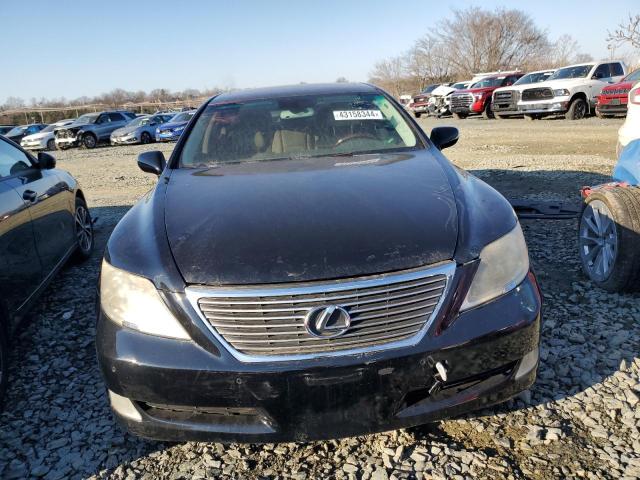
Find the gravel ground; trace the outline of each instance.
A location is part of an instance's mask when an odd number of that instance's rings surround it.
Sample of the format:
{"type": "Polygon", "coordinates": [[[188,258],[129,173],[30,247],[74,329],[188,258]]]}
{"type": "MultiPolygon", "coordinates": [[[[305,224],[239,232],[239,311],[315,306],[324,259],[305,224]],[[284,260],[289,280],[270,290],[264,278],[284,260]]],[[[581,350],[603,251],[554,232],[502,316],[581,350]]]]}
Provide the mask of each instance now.
{"type": "MultiPolygon", "coordinates": [[[[56,152],[60,167],[71,172],[82,184],[94,216],[99,217],[96,254],[85,264],[66,267],[49,288],[14,344],[6,408],[0,419],[0,476],[5,479],[35,477],[48,479],[75,478],[337,478],[375,479],[426,478],[640,478],[640,296],[608,294],[594,287],[580,272],[576,246],[576,221],[523,221],[524,230],[545,297],[541,363],[537,384],[515,400],[471,415],[413,429],[335,441],[271,445],[172,444],[142,441],[122,432],[111,417],[94,354],[94,291],[102,249],[113,226],[135,200],[153,185],[154,178],[137,170],[135,155],[156,145],[56,152]]],[[[425,130],[439,124],[457,124],[463,133],[460,143],[446,152],[453,162],[472,171],[511,198],[539,198],[577,202],[579,186],[606,181],[612,169],[618,121],[593,119],[579,122],[469,119],[461,122],[420,120],[425,130]]],[[[173,145],[160,145],[161,150],[170,152],[173,145]]]]}

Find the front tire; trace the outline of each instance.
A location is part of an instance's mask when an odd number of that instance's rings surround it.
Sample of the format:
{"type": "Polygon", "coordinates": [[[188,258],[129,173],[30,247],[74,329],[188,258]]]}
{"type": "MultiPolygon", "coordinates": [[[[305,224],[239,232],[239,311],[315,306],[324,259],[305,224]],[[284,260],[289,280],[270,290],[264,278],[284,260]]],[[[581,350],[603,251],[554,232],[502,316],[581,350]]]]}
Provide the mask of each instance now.
{"type": "Polygon", "coordinates": [[[585,118],[587,114],[587,105],[583,98],[576,98],[572,101],[565,117],[569,120],[580,120],[585,118]]]}
{"type": "Polygon", "coordinates": [[[82,137],[82,143],[84,147],[88,149],[92,149],[96,147],[97,143],[97,139],[94,134],[88,133],[82,137]]]}
{"type": "Polygon", "coordinates": [[[491,102],[487,102],[487,103],[482,113],[482,116],[486,119],[492,119],[495,117],[492,108],[492,106],[491,102]]]}
{"type": "Polygon", "coordinates": [[[56,146],[54,138],[47,141],[47,149],[48,151],[52,151],[56,150],[56,146]]]}
{"type": "Polygon", "coordinates": [[[85,201],[81,198],[77,197],[75,203],[75,212],[74,219],[77,247],[74,253],[74,260],[81,262],[89,258],[92,252],[94,244],[93,225],[91,217],[85,201]]]}
{"type": "Polygon", "coordinates": [[[583,271],[596,285],[609,292],[636,291],[640,286],[640,243],[637,239],[640,234],[640,188],[632,187],[617,187],[609,190],[594,192],[586,198],[579,223],[578,240],[583,271]]]}
{"type": "Polygon", "coordinates": [[[419,112],[414,112],[414,116],[415,118],[419,118],[421,117],[421,113],[419,112]]]}
{"type": "Polygon", "coordinates": [[[147,132],[143,132],[141,136],[141,143],[144,144],[148,144],[152,142],[152,139],[149,133],[147,132]]]}
{"type": "Polygon", "coordinates": [[[459,120],[466,119],[468,115],[467,114],[454,112],[453,114],[452,114],[455,119],[459,120]]]}

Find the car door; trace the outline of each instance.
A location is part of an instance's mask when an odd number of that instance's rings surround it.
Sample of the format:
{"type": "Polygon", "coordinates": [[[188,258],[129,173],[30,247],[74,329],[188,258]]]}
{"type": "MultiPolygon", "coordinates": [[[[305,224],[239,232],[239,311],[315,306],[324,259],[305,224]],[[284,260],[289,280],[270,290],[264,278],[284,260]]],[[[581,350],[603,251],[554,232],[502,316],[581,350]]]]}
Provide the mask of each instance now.
{"type": "Polygon", "coordinates": [[[605,86],[609,84],[610,76],[610,68],[608,63],[602,63],[596,67],[588,81],[589,93],[589,100],[592,106],[597,102],[597,97],[605,86]]]}
{"type": "Polygon", "coordinates": [[[0,142],[0,148],[20,165],[19,170],[14,166],[14,173],[6,181],[18,194],[27,207],[30,215],[36,247],[42,268],[45,277],[57,268],[63,259],[72,251],[76,244],[74,216],[75,212],[75,194],[72,187],[59,177],[54,170],[46,170],[38,168],[36,162],[29,154],[5,142],[0,142]]]}
{"type": "Polygon", "coordinates": [[[111,132],[116,129],[111,129],[111,119],[107,113],[102,113],[96,121],[96,134],[99,141],[101,141],[110,138],[111,132]]]}
{"type": "Polygon", "coordinates": [[[11,318],[36,290],[43,280],[43,272],[39,256],[36,249],[35,236],[28,205],[21,196],[12,186],[15,175],[19,175],[24,171],[29,169],[31,165],[28,158],[21,154],[20,150],[11,145],[6,141],[0,139],[0,302],[11,318]]]}

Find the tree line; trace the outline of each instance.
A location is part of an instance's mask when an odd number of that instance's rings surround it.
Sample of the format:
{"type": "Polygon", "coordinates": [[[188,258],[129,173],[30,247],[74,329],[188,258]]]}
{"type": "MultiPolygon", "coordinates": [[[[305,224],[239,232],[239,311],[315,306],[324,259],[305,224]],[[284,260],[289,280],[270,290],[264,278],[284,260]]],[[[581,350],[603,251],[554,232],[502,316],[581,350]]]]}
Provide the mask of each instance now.
{"type": "Polygon", "coordinates": [[[574,38],[566,34],[552,41],[546,31],[538,27],[527,13],[516,9],[498,8],[492,11],[476,7],[470,7],[465,9],[453,10],[453,16],[438,22],[432,32],[416,40],[408,52],[377,62],[370,73],[370,82],[380,86],[396,96],[421,90],[430,83],[451,82],[471,79],[474,73],[511,70],[515,69],[530,70],[555,67],[594,60],[589,54],[582,52],[578,43],[574,38]]]}

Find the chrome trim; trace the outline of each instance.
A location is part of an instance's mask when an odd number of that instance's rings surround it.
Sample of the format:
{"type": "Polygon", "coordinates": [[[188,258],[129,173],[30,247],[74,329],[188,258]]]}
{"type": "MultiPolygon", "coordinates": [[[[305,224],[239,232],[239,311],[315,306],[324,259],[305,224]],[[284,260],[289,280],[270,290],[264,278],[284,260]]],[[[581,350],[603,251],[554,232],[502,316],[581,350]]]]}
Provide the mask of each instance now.
{"type": "Polygon", "coordinates": [[[410,347],[415,345],[421,341],[437,316],[443,304],[449,293],[456,267],[455,262],[449,261],[438,265],[406,271],[363,277],[359,279],[348,279],[318,282],[308,282],[290,285],[286,284],[276,284],[271,287],[262,285],[254,286],[223,286],[219,287],[201,286],[190,286],[185,289],[185,295],[194,310],[206,327],[233,357],[242,362],[248,363],[267,362],[280,362],[373,353],[393,349],[410,347]],[[436,275],[445,275],[445,284],[441,296],[433,311],[421,329],[413,336],[400,341],[391,342],[378,346],[305,354],[267,355],[247,355],[236,350],[217,332],[204,315],[198,303],[201,298],[242,298],[260,296],[299,295],[335,292],[363,288],[368,288],[387,285],[391,283],[403,282],[425,278],[436,275]]]}

